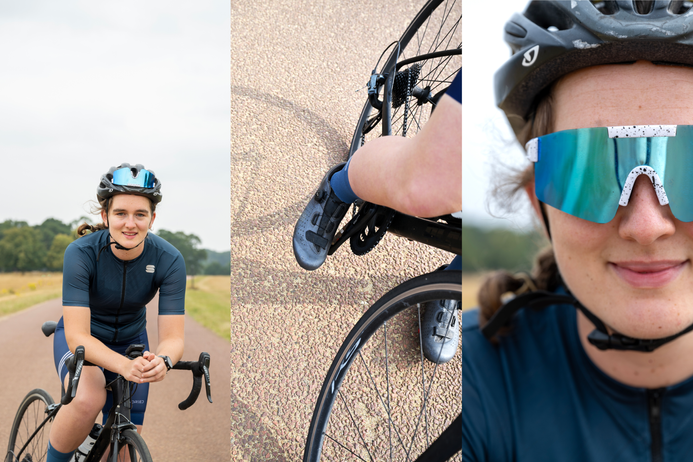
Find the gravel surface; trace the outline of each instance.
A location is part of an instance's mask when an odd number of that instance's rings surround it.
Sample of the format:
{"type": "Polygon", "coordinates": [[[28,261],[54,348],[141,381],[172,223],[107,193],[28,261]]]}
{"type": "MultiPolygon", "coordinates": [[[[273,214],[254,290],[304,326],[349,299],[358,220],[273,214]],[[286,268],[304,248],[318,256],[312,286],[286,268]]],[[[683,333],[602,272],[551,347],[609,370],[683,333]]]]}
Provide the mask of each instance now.
{"type": "MultiPolygon", "coordinates": [[[[293,259],[291,240],[294,224],[328,167],[345,159],[354,127],[366,97],[365,84],[382,50],[400,35],[422,5],[422,1],[388,0],[384,2],[275,0],[269,6],[245,0],[232,2],[231,35],[231,330],[231,461],[300,461],[315,401],[325,374],[343,339],[365,310],[384,293],[406,279],[430,271],[450,261],[452,255],[388,235],[374,251],[360,258],[350,253],[347,246],[338,250],[321,268],[313,272],[303,271],[293,259]]],[[[461,397],[461,359],[447,369],[453,396],[461,397]]],[[[452,402],[449,413],[460,413],[460,399],[452,402]]]]}

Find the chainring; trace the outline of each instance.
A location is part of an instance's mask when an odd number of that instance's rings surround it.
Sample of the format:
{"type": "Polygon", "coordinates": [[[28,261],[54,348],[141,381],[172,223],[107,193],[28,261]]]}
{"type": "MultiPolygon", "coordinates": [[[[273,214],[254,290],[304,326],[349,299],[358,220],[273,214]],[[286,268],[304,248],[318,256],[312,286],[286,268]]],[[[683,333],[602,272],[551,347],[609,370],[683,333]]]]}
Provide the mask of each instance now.
{"type": "Polygon", "coordinates": [[[395,211],[386,207],[369,203],[365,203],[359,209],[356,216],[368,214],[370,210],[375,210],[374,216],[365,224],[364,228],[360,230],[350,238],[350,247],[353,253],[360,256],[370,252],[380,241],[387,231],[395,215],[395,211]]]}

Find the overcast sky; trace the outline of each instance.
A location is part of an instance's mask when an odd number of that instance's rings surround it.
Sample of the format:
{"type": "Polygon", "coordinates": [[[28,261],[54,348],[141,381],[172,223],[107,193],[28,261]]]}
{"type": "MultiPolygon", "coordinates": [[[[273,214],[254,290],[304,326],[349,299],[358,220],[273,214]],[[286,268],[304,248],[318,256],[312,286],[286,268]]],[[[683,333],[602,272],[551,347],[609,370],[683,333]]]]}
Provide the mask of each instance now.
{"type": "Polygon", "coordinates": [[[165,0],[96,2],[87,0],[35,0],[30,2],[0,1],[0,220],[21,220],[35,226],[51,216],[68,223],[88,213],[100,176],[111,167],[124,162],[141,164],[155,172],[162,182],[163,201],[158,208],[154,228],[196,234],[205,248],[220,251],[229,250],[230,207],[229,203],[230,77],[230,3],[216,0],[165,0]]]}
{"type": "Polygon", "coordinates": [[[496,0],[492,2],[478,1],[464,1],[463,56],[463,217],[465,223],[488,226],[501,226],[525,229],[533,225],[524,203],[515,205],[522,208],[521,213],[495,218],[488,213],[487,198],[491,176],[504,171],[502,165],[518,166],[525,165],[524,152],[516,141],[502,111],[496,107],[493,94],[493,74],[510,57],[510,49],[503,40],[503,30],[505,23],[514,13],[523,11],[528,1],[524,0],[496,0]]]}

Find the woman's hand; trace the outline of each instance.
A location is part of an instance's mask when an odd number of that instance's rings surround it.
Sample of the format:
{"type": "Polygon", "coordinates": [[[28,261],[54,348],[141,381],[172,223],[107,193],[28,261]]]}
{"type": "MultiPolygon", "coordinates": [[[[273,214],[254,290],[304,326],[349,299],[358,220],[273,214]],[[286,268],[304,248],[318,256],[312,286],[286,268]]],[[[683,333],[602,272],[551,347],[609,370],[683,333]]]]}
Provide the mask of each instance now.
{"type": "Polygon", "coordinates": [[[126,380],[136,383],[144,383],[152,380],[147,380],[146,373],[150,368],[151,361],[143,356],[128,361],[121,370],[120,373],[126,380]]]}
{"type": "Polygon", "coordinates": [[[167,368],[163,358],[160,357],[149,351],[145,351],[142,356],[147,362],[147,364],[143,370],[142,376],[142,383],[162,381],[165,377],[167,372],[167,368]]]}

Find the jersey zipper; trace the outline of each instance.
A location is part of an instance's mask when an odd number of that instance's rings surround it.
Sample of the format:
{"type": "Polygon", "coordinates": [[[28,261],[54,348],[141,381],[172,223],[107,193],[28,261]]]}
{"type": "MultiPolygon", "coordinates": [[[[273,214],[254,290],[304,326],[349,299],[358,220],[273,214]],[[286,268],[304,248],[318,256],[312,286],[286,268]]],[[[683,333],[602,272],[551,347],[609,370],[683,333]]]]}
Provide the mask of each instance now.
{"type": "Polygon", "coordinates": [[[123,278],[120,305],[116,313],[114,324],[114,336],[113,340],[114,344],[117,340],[118,332],[118,323],[119,315],[124,303],[125,290],[126,286],[127,263],[125,260],[123,263],[123,278]]]}
{"type": "Polygon", "coordinates": [[[651,446],[652,462],[662,462],[663,460],[662,452],[661,429],[661,401],[664,388],[660,388],[656,389],[647,389],[648,405],[648,413],[651,438],[651,446]]]}

